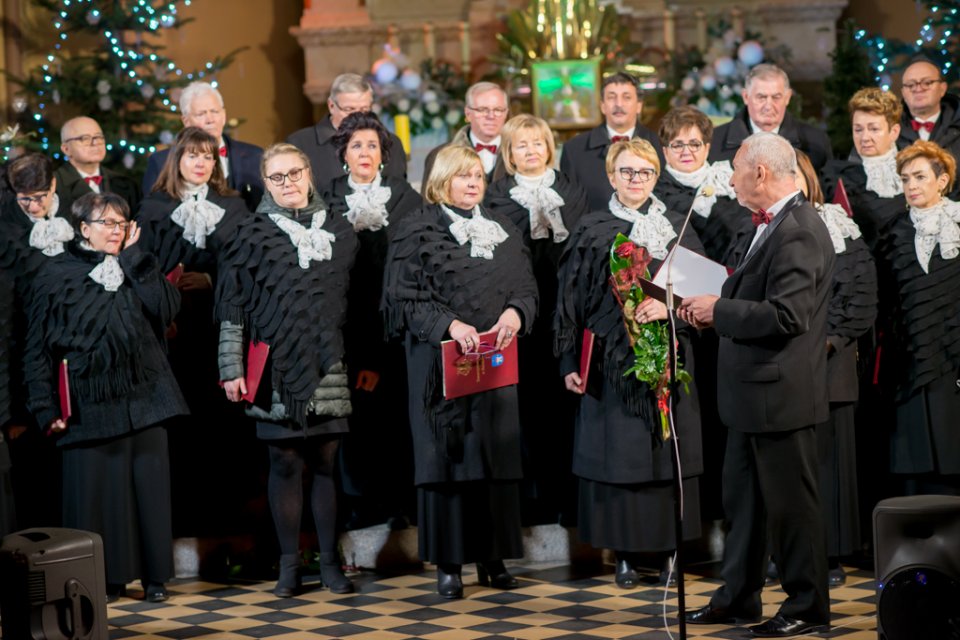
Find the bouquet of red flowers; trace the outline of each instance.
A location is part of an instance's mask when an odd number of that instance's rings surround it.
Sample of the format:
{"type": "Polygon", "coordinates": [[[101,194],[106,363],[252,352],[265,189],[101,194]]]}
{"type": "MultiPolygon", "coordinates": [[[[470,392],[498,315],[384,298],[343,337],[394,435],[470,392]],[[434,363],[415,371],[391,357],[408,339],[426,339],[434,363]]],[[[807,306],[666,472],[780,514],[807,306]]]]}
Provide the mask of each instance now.
{"type": "MultiPolygon", "coordinates": [[[[664,442],[671,437],[669,414],[670,374],[667,362],[669,351],[669,333],[667,323],[659,321],[640,323],[635,318],[636,307],[646,297],[640,285],[641,278],[650,279],[648,268],[652,259],[646,248],[638,246],[622,233],[618,233],[610,250],[611,288],[623,312],[623,319],[634,355],[634,364],[624,372],[624,376],[634,374],[638,380],[645,383],[654,391],[661,420],[660,436],[664,442]]],[[[686,385],[692,380],[690,374],[678,366],[676,379],[686,385]]]]}

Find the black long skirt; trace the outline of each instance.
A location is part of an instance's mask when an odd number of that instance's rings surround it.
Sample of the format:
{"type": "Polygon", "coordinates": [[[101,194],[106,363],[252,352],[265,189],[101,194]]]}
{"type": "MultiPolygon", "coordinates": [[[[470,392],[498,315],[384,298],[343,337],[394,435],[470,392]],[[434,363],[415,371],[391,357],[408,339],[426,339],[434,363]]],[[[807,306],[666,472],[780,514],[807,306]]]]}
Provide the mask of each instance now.
{"type": "Polygon", "coordinates": [[[7,444],[2,433],[0,433],[0,537],[16,531],[16,523],[11,471],[12,466],[7,444]]]}
{"type": "Polygon", "coordinates": [[[418,487],[419,533],[419,553],[422,560],[434,563],[464,564],[523,557],[519,484],[515,481],[481,481],[426,484],[418,487]]]}
{"type": "MultiPolygon", "coordinates": [[[[660,552],[675,550],[674,493],[672,482],[656,482],[633,484],[612,484],[580,478],[578,527],[580,540],[598,548],[605,548],[623,552],[660,552]]],[[[701,534],[699,487],[698,477],[684,479],[682,484],[684,493],[683,536],[685,540],[698,538],[701,534]]]]}
{"type": "Polygon", "coordinates": [[[860,535],[854,412],[854,404],[831,405],[830,420],[816,427],[818,450],[821,506],[827,530],[827,556],[834,558],[848,556],[859,550],[861,545],[860,535]]]}
{"type": "Polygon", "coordinates": [[[165,427],[154,426],[115,438],[81,443],[63,448],[63,522],[65,527],[97,532],[103,538],[106,580],[109,584],[125,584],[137,578],[154,583],[166,583],[173,575],[173,557],[170,476],[167,434],[165,427]]]}
{"type": "MultiPolygon", "coordinates": [[[[896,474],[903,474],[939,476],[957,476],[960,472],[960,431],[957,427],[957,417],[960,413],[960,395],[957,391],[955,373],[949,373],[926,385],[904,401],[898,404],[896,412],[897,420],[891,443],[891,471],[896,474]]],[[[946,480],[957,482],[955,477],[946,480]]]]}

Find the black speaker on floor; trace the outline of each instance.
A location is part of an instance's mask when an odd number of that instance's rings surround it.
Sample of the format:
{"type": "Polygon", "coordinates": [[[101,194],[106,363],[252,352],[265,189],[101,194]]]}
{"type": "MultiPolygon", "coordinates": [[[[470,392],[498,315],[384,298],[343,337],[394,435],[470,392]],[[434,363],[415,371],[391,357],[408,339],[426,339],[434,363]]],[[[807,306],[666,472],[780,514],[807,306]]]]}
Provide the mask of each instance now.
{"type": "Polygon", "coordinates": [[[3,638],[39,640],[107,640],[106,590],[103,561],[103,544],[99,535],[85,531],[57,528],[37,528],[6,535],[0,547],[0,624],[3,638]]]}
{"type": "Polygon", "coordinates": [[[875,568],[878,588],[877,621],[878,637],[883,640],[960,640],[960,497],[924,495],[886,499],[878,503],[873,514],[874,532],[875,568]]]}

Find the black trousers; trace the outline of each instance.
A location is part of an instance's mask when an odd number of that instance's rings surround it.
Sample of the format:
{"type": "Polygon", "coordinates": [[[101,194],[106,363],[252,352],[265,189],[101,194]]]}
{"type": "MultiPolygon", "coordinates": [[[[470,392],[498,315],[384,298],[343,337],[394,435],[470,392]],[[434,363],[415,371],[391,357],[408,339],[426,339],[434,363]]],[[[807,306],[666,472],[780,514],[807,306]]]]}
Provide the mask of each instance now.
{"type": "Polygon", "coordinates": [[[769,547],[777,560],[783,589],[788,594],[779,611],[789,617],[824,624],[829,623],[829,609],[825,531],[819,502],[817,444],[815,430],[812,426],[794,431],[771,433],[747,433],[729,430],[723,470],[723,501],[728,527],[721,573],[724,584],[712,597],[711,606],[731,610],[740,615],[754,617],[761,614],[761,593],[764,583],[769,531],[769,547]]]}

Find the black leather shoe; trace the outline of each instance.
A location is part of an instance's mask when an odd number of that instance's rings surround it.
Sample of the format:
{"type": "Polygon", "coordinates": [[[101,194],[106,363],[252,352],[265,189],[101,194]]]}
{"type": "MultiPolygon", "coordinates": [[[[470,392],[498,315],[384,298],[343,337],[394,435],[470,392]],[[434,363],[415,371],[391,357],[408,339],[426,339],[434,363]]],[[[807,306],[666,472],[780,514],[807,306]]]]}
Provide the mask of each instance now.
{"type": "Polygon", "coordinates": [[[767,585],[779,582],[780,578],[778,568],[772,557],[768,562],[765,578],[765,584],[767,585]]]}
{"type": "Polygon", "coordinates": [[[686,622],[690,624],[732,624],[742,622],[755,622],[759,617],[758,615],[740,614],[724,608],[716,608],[709,604],[700,609],[693,611],[688,611],[684,613],[686,622]]]}
{"type": "Polygon", "coordinates": [[[837,566],[837,567],[830,569],[828,573],[828,584],[830,588],[841,586],[845,584],[847,577],[845,572],[842,566],[837,566]]]}
{"type": "Polygon", "coordinates": [[[144,588],[144,598],[146,602],[156,603],[163,602],[169,599],[169,595],[163,583],[149,583],[144,588]]]}
{"type": "Polygon", "coordinates": [[[616,565],[615,582],[617,586],[623,589],[632,589],[637,587],[639,583],[639,577],[636,571],[627,559],[618,559],[616,565]]]}
{"type": "Polygon", "coordinates": [[[497,589],[514,589],[519,587],[519,581],[508,572],[501,559],[484,563],[477,562],[478,583],[483,586],[491,586],[497,589]]]}
{"type": "Polygon", "coordinates": [[[108,583],[106,587],[106,603],[112,603],[118,601],[120,597],[125,596],[125,584],[112,584],[108,583]]]}
{"type": "Polygon", "coordinates": [[[462,566],[453,564],[449,565],[437,565],[437,589],[440,596],[450,599],[459,599],[463,597],[463,585],[460,572],[462,566]]]}
{"type": "Polygon", "coordinates": [[[788,617],[778,613],[772,618],[758,625],[749,627],[749,631],[756,637],[790,637],[798,635],[816,633],[828,630],[830,626],[814,622],[809,622],[788,617]]]}

